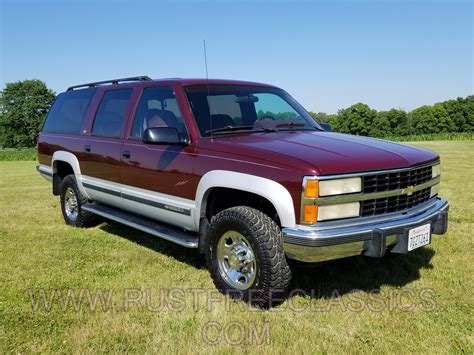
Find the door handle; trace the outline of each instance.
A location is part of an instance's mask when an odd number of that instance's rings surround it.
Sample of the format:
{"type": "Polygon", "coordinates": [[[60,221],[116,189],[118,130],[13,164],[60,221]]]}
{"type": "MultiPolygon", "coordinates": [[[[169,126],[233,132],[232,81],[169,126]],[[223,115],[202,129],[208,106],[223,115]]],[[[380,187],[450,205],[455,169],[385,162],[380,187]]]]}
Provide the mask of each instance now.
{"type": "Polygon", "coordinates": [[[87,152],[91,152],[91,146],[89,145],[85,145],[84,149],[86,153],[87,152]]]}
{"type": "Polygon", "coordinates": [[[130,151],[123,151],[122,153],[122,157],[125,159],[130,159],[131,156],[130,151]]]}

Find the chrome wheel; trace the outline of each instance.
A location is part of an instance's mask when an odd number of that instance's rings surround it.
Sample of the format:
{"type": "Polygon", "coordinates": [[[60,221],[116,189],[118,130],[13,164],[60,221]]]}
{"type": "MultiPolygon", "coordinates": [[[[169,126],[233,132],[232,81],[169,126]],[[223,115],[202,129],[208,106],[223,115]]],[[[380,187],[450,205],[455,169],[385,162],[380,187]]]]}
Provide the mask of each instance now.
{"type": "Polygon", "coordinates": [[[76,194],[74,190],[70,187],[68,188],[67,188],[64,194],[64,209],[68,218],[72,221],[76,220],[78,216],[78,203],[76,194]]]}
{"type": "Polygon", "coordinates": [[[239,232],[231,230],[224,233],[219,239],[217,246],[217,261],[219,272],[222,277],[229,286],[243,290],[250,288],[255,280],[257,268],[254,252],[247,239],[239,232]]]}

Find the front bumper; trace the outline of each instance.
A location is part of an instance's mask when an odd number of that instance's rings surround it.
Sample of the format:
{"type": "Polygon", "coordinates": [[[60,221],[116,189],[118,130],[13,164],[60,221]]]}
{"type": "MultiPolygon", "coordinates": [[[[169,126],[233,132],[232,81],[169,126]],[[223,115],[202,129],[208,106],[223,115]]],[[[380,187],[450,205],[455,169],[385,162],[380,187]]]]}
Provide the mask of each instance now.
{"type": "Polygon", "coordinates": [[[375,217],[321,223],[313,227],[301,226],[294,228],[282,228],[285,254],[291,259],[307,262],[315,262],[336,259],[354,255],[364,255],[374,257],[382,257],[387,250],[396,253],[407,253],[408,229],[430,223],[432,234],[443,234],[447,232],[449,203],[444,199],[437,198],[424,204],[403,212],[399,212],[375,217]]]}

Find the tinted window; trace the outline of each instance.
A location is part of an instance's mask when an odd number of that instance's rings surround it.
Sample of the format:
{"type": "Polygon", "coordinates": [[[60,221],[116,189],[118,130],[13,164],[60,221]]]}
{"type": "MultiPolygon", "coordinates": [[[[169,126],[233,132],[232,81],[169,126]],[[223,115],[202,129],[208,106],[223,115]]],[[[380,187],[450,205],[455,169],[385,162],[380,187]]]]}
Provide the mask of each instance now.
{"type": "Polygon", "coordinates": [[[258,93],[253,96],[257,98],[255,105],[255,109],[257,113],[257,119],[260,120],[268,119],[275,120],[279,120],[296,119],[299,115],[295,109],[290,106],[287,102],[277,95],[266,93],[258,93]]]}
{"type": "Polygon", "coordinates": [[[85,115],[91,101],[97,89],[93,88],[66,92],[59,94],[49,112],[43,127],[42,131],[47,132],[61,133],[76,134],[80,133],[85,115]]]}
{"type": "Polygon", "coordinates": [[[214,121],[220,122],[224,125],[229,125],[242,124],[242,116],[241,109],[240,105],[236,101],[236,96],[223,94],[223,95],[208,96],[207,99],[209,107],[211,118],[214,121]]]}
{"type": "Polygon", "coordinates": [[[133,89],[122,89],[120,90],[115,90],[107,91],[104,95],[96,115],[93,127],[92,132],[95,135],[107,137],[112,137],[116,138],[119,137],[125,120],[125,116],[133,89]]]}
{"type": "Polygon", "coordinates": [[[212,85],[192,85],[185,88],[190,105],[202,136],[209,136],[211,131],[218,129],[220,134],[235,132],[238,127],[244,128],[247,133],[266,131],[291,130],[312,130],[319,129],[318,125],[301,106],[283,90],[271,87],[239,85],[212,85]],[[227,129],[230,125],[233,129],[232,131],[227,129]]]}
{"type": "Polygon", "coordinates": [[[173,127],[177,128],[180,134],[185,134],[185,128],[182,116],[173,89],[169,87],[151,87],[149,88],[145,88],[141,97],[135,116],[130,136],[136,138],[140,138],[146,129],[152,127],[173,127]]]}

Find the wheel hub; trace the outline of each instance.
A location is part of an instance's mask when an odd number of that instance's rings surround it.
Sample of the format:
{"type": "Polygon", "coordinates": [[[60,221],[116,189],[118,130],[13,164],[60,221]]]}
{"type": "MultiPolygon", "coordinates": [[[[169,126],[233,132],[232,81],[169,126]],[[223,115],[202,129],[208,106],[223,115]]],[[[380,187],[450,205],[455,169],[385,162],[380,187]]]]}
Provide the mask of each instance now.
{"type": "Polygon", "coordinates": [[[68,218],[73,221],[77,220],[78,214],[78,204],[76,195],[75,191],[71,188],[69,186],[66,191],[64,197],[64,209],[68,218]]]}
{"type": "Polygon", "coordinates": [[[253,250],[248,241],[242,234],[236,231],[228,231],[221,236],[217,245],[217,259],[219,272],[229,286],[239,289],[248,289],[253,283],[255,279],[257,266],[253,250]]]}

